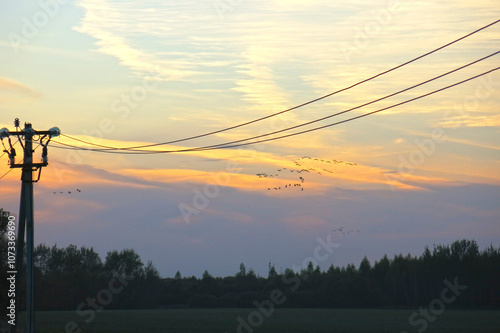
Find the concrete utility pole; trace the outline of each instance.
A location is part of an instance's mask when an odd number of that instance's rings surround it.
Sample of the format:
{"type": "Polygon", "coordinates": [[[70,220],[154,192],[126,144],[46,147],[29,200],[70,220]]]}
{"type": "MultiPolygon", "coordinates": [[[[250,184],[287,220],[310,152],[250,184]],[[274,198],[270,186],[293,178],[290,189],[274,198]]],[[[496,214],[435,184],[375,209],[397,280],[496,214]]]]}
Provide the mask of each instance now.
{"type": "MultiPolygon", "coordinates": [[[[30,123],[25,123],[24,130],[19,130],[19,119],[16,118],[15,123],[16,131],[10,132],[5,128],[0,129],[0,138],[3,144],[3,139],[8,138],[10,148],[4,146],[5,151],[8,155],[10,160],[10,168],[21,168],[22,172],[21,181],[22,181],[16,249],[16,271],[22,270],[23,259],[24,255],[24,239],[26,234],[26,319],[27,322],[26,333],[35,333],[35,322],[34,318],[35,308],[35,292],[33,255],[34,249],[34,216],[33,183],[39,181],[42,167],[48,166],[47,151],[47,146],[51,139],[60,135],[60,131],[56,126],[47,131],[35,131],[30,123]],[[19,163],[15,163],[16,152],[12,144],[11,136],[16,136],[24,150],[24,159],[19,163]],[[41,163],[33,163],[33,143],[37,141],[43,147],[41,163]],[[38,176],[36,180],[33,177],[33,171],[38,171],[38,176]]],[[[14,326],[10,326],[11,332],[14,330],[14,326]]],[[[16,273],[16,286],[18,281],[16,273]]]]}

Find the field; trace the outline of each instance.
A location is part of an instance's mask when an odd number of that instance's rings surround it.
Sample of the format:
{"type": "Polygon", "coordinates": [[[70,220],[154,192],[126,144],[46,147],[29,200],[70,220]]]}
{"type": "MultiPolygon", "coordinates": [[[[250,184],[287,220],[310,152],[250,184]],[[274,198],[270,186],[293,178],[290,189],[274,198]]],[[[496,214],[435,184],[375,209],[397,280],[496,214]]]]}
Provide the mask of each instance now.
{"type": "MultiPolygon", "coordinates": [[[[209,333],[214,332],[265,333],[294,332],[298,333],[345,332],[353,333],[360,332],[380,333],[385,332],[398,333],[405,331],[409,333],[423,331],[425,324],[425,332],[455,333],[464,332],[496,332],[500,332],[500,311],[457,311],[447,310],[436,316],[431,317],[432,323],[419,316],[413,319],[417,324],[413,326],[409,324],[409,317],[415,311],[405,310],[360,310],[338,309],[278,309],[268,317],[258,314],[255,309],[229,309],[195,310],[156,310],[134,311],[110,311],[96,312],[95,317],[91,320],[91,315],[79,316],[74,312],[36,312],[37,332],[42,333],[78,332],[87,333],[122,333],[155,332],[190,333],[198,332],[209,333]],[[248,324],[248,317],[253,326],[242,326],[237,320],[238,316],[248,324]],[[90,323],[85,323],[86,318],[90,323]]],[[[19,324],[23,324],[21,315],[19,324]]]]}

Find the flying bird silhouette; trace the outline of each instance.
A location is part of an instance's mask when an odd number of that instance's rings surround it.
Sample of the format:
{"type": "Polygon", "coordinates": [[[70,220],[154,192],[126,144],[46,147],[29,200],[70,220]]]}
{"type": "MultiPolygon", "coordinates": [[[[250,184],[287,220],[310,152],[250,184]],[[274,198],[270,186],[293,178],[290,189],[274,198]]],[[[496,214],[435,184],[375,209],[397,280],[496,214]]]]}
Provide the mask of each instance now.
{"type": "MultiPolygon", "coordinates": [[[[70,191],[55,191],[53,192],[54,196],[56,194],[71,194],[74,192],[70,191]]],[[[82,191],[80,189],[76,189],[76,192],[81,193],[82,191]]]]}
{"type": "MultiPolygon", "coordinates": [[[[324,168],[318,169],[309,166],[309,168],[301,166],[305,163],[301,162],[308,160],[316,166],[320,163],[327,164],[344,164],[352,166],[356,166],[357,164],[352,162],[348,162],[339,160],[332,160],[322,159],[314,157],[308,156],[304,156],[293,161],[294,165],[302,168],[298,169],[290,168],[288,169],[284,167],[276,169],[278,174],[269,175],[266,173],[257,173],[258,178],[278,178],[282,172],[287,171],[291,173],[295,173],[299,174],[306,173],[314,173],[319,175],[323,175],[322,172],[325,172],[330,174],[334,174],[334,171],[329,169],[324,168]]],[[[292,187],[292,183],[283,187],[267,187],[269,192],[271,189],[278,190],[290,190],[292,187]]],[[[300,183],[294,183],[293,187],[301,187],[301,191],[305,190],[302,186],[306,180],[304,177],[300,176],[299,179],[300,183]]]]}

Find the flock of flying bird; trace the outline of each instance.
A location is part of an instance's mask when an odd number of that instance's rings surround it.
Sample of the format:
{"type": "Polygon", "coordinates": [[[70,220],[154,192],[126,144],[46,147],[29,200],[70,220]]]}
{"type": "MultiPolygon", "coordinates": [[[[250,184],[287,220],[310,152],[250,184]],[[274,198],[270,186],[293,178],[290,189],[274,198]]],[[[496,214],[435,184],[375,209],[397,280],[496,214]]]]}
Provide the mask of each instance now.
{"type": "MultiPolygon", "coordinates": [[[[55,194],[64,194],[68,193],[66,194],[70,194],[73,192],[69,191],[65,192],[67,191],[58,191],[60,192],[55,191],[55,192],[52,193],[55,194]]],[[[75,191],[80,193],[82,191],[79,189],[75,189],[77,190],[75,191]]]]}
{"type": "MultiPolygon", "coordinates": [[[[333,171],[325,168],[320,169],[312,168],[293,169],[293,168],[288,169],[286,168],[277,169],[278,174],[257,173],[258,178],[275,178],[279,177],[279,173],[283,172],[287,172],[300,174],[305,173],[316,173],[322,176],[322,172],[333,173],[333,171]]],[[[298,168],[303,166],[302,161],[309,160],[333,165],[336,164],[344,164],[354,166],[358,165],[355,163],[338,160],[328,160],[310,157],[311,156],[304,156],[294,161],[294,163],[298,168]]],[[[304,187],[305,179],[300,175],[297,182],[288,184],[283,187],[268,187],[268,191],[275,190],[275,191],[289,189],[294,188],[298,188],[302,191],[304,191],[304,187]]],[[[71,194],[71,191],[54,191],[53,194],[71,194]]],[[[354,232],[354,230],[342,232],[343,233],[347,233],[354,232]]],[[[76,192],[80,193],[82,191],[77,188],[76,192]]],[[[342,231],[341,228],[333,231],[342,231]]]]}
{"type": "MultiPolygon", "coordinates": [[[[333,165],[338,164],[344,164],[354,166],[358,165],[355,163],[338,160],[328,160],[310,157],[311,156],[304,156],[292,162],[297,166],[295,167],[302,167],[302,169],[287,168],[283,168],[277,169],[278,174],[273,174],[261,173],[255,174],[260,178],[275,178],[279,177],[279,173],[286,172],[301,174],[304,173],[316,173],[322,176],[322,172],[333,174],[334,172],[324,167],[319,169],[310,167],[311,168],[305,168],[303,165],[306,160],[327,164],[333,165]]],[[[288,184],[283,187],[267,187],[268,191],[275,190],[275,191],[294,188],[300,188],[301,191],[304,191],[304,185],[305,179],[301,176],[299,176],[299,182],[293,183],[288,184]]]]}
{"type": "Polygon", "coordinates": [[[333,233],[338,232],[342,234],[358,233],[361,231],[357,230],[344,230],[344,229],[343,225],[342,227],[332,230],[333,233]]]}

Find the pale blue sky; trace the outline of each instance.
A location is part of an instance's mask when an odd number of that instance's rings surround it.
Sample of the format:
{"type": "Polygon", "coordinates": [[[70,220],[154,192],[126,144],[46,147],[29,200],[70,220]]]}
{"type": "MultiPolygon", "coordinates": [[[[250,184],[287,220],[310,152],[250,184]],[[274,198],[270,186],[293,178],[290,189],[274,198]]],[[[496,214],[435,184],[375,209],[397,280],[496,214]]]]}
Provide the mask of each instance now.
{"type": "MultiPolygon", "coordinates": [[[[362,231],[358,234],[338,236],[339,252],[321,265],[358,263],[365,254],[374,261],[385,253],[420,253],[426,244],[450,242],[460,238],[476,238],[482,247],[499,240],[500,158],[499,129],[500,75],[497,71],[481,79],[404,106],[357,121],[292,138],[266,143],[256,154],[252,148],[151,156],[129,156],[76,153],[50,148],[50,164],[36,188],[37,242],[94,246],[99,252],[133,246],[145,260],[153,260],[165,277],[176,273],[200,275],[206,269],[214,275],[233,274],[242,260],[263,275],[270,260],[280,267],[296,265],[312,254],[317,240],[339,226],[362,231]],[[267,191],[297,180],[296,174],[282,174],[276,179],[259,179],[256,174],[294,167],[293,161],[303,156],[350,161],[358,166],[336,165],[333,173],[307,175],[305,191],[267,191]],[[197,192],[215,183],[218,192],[189,224],[184,221],[179,206],[192,204],[197,192]],[[436,130],[447,137],[445,141],[433,141],[432,151],[407,174],[398,175],[402,163],[423,150],[436,130]],[[52,195],[54,191],[71,191],[82,187],[81,195],[52,195]],[[230,179],[221,186],[213,178],[222,173],[230,179]],[[228,169],[228,162],[238,165],[228,169]]],[[[31,122],[37,130],[58,126],[64,133],[100,143],[122,146],[171,140],[212,131],[276,112],[340,89],[434,49],[498,19],[497,1],[442,1],[434,3],[415,1],[223,1],[63,1],[46,0],[41,2],[1,0],[0,13],[0,127],[12,128],[13,118],[31,122]]],[[[499,24],[429,57],[383,77],[307,107],[247,127],[175,146],[179,148],[231,141],[291,126],[362,104],[433,77],[499,50],[500,28],[499,24]]],[[[498,66],[499,55],[425,86],[339,118],[371,111],[455,83],[498,66]]],[[[1,181],[0,207],[16,212],[18,208],[19,175],[14,171],[1,181]]],[[[331,166],[308,160],[310,168],[326,169],[331,166]]],[[[0,159],[0,176],[8,170],[6,157],[0,159]]]]}

